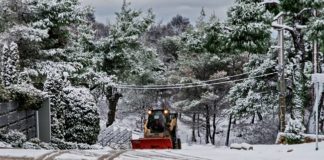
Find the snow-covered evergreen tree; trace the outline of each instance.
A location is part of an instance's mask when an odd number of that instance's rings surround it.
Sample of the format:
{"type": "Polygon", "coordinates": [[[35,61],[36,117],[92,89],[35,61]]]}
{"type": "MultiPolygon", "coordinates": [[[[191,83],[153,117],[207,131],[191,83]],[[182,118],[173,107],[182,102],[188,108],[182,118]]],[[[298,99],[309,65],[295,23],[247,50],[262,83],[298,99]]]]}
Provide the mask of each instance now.
{"type": "Polygon", "coordinates": [[[1,69],[1,79],[4,86],[9,86],[13,84],[17,84],[19,71],[19,53],[17,44],[14,42],[10,42],[12,43],[5,43],[3,47],[1,59],[2,68],[1,69]]]}
{"type": "Polygon", "coordinates": [[[272,50],[266,55],[261,56],[259,55],[252,55],[248,63],[245,64],[243,69],[245,73],[250,73],[248,79],[236,84],[231,89],[228,96],[229,100],[231,103],[231,113],[237,118],[247,117],[251,117],[258,113],[259,115],[266,114],[270,114],[277,111],[278,102],[273,100],[278,97],[276,73],[265,77],[253,78],[265,74],[277,72],[275,68],[276,64],[275,54],[272,50]]]}
{"type": "Polygon", "coordinates": [[[147,83],[154,79],[153,77],[157,76],[156,72],[152,72],[155,70],[161,70],[161,62],[159,62],[156,52],[154,49],[143,45],[141,42],[141,36],[143,36],[144,32],[148,30],[154,20],[154,15],[150,9],[145,16],[142,16],[141,12],[134,10],[129,7],[130,4],[125,1],[124,2],[120,12],[116,13],[116,22],[111,26],[110,33],[109,37],[103,40],[101,45],[104,56],[104,60],[102,64],[102,68],[107,74],[111,75],[115,75],[121,80],[130,82],[140,80],[146,77],[148,81],[147,83]]]}
{"type": "MultiPolygon", "coordinates": [[[[56,138],[64,139],[69,132],[65,132],[67,126],[71,126],[70,122],[73,123],[70,116],[69,121],[65,121],[70,112],[84,114],[86,115],[89,109],[84,109],[80,108],[76,111],[68,110],[65,109],[73,104],[66,105],[69,100],[73,101],[73,99],[63,100],[63,89],[71,83],[66,80],[71,78],[73,85],[82,85],[78,79],[80,74],[90,71],[98,76],[97,81],[106,75],[99,73],[97,74],[95,68],[90,68],[93,66],[93,57],[95,57],[92,53],[94,46],[92,39],[91,24],[87,16],[93,11],[91,9],[82,7],[78,0],[17,0],[13,1],[9,0],[2,0],[0,6],[1,37],[1,41],[10,40],[16,43],[18,49],[20,66],[15,66],[21,68],[19,74],[19,89],[23,91],[22,87],[26,87],[26,90],[34,84],[39,90],[43,90],[47,92],[52,100],[51,102],[52,114],[52,135],[56,138]]],[[[95,143],[97,130],[96,132],[95,128],[91,134],[89,129],[84,133],[78,132],[79,135],[84,134],[82,141],[86,143],[95,143]]],[[[100,122],[93,120],[91,126],[98,126],[100,122]]],[[[83,79],[84,75],[79,78],[83,79]]],[[[94,113],[98,112],[94,109],[94,113]]],[[[31,89],[30,92],[35,92],[31,89]]],[[[89,91],[89,89],[83,89],[89,91]]]]}
{"type": "Polygon", "coordinates": [[[236,54],[240,54],[243,52],[247,52],[251,54],[265,54],[270,46],[271,22],[272,15],[267,11],[265,6],[260,3],[259,4],[260,0],[236,0],[235,4],[229,9],[228,14],[228,29],[229,31],[228,36],[228,40],[226,45],[230,52],[236,54]]]}

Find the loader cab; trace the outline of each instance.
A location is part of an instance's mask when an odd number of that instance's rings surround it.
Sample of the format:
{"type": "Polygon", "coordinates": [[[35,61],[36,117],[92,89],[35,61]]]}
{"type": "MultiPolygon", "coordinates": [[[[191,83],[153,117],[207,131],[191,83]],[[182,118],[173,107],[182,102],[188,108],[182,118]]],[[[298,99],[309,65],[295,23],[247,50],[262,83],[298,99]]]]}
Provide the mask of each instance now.
{"type": "Polygon", "coordinates": [[[167,124],[170,120],[169,111],[167,110],[149,110],[148,113],[148,117],[147,128],[150,129],[151,133],[161,133],[166,131],[167,129],[167,124]]]}

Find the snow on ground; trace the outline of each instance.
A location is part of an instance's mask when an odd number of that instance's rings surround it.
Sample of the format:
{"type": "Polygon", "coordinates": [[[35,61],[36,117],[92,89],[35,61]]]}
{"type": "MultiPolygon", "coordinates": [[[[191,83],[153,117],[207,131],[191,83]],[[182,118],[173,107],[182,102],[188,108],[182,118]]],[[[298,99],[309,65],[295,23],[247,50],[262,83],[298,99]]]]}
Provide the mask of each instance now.
{"type": "Polygon", "coordinates": [[[2,159],[2,157],[13,157],[28,158],[32,158],[36,159],[42,156],[43,155],[48,154],[54,151],[44,150],[40,150],[24,149],[0,149],[0,159],[2,159]]]}
{"type": "Polygon", "coordinates": [[[182,143],[185,143],[189,141],[191,137],[191,127],[188,127],[190,126],[184,124],[182,121],[178,120],[177,122],[178,132],[177,130],[177,135],[181,140],[182,143]]]}
{"type": "Polygon", "coordinates": [[[10,144],[4,142],[0,142],[0,148],[12,148],[10,144]]]}
{"type": "MultiPolygon", "coordinates": [[[[88,160],[98,159],[104,157],[103,159],[111,159],[111,156],[117,160],[135,160],[139,159],[144,160],[148,159],[161,160],[170,160],[174,159],[181,160],[237,160],[237,159],[244,160],[322,160],[324,156],[324,142],[319,143],[319,144],[319,151],[315,151],[315,143],[296,145],[253,145],[253,150],[248,151],[242,150],[229,149],[228,147],[217,147],[210,145],[189,145],[185,143],[182,145],[184,149],[178,150],[128,150],[124,151],[92,150],[83,151],[79,150],[64,151],[51,158],[57,160],[83,159],[88,160]]],[[[50,155],[55,155],[51,152],[59,152],[57,151],[31,150],[13,149],[2,149],[0,152],[0,158],[8,158],[12,157],[17,158],[38,158],[44,155],[51,153],[50,155]]]]}
{"type": "Polygon", "coordinates": [[[82,155],[78,155],[69,153],[65,154],[59,156],[54,159],[57,160],[84,160],[82,159],[91,160],[95,160],[98,158],[94,157],[86,156],[82,155]]]}
{"type": "Polygon", "coordinates": [[[118,157],[118,160],[152,159],[151,158],[164,160],[171,159],[175,159],[210,160],[238,160],[236,159],[245,160],[322,160],[324,156],[324,145],[323,141],[320,145],[321,150],[315,152],[315,147],[314,143],[309,144],[295,145],[254,145],[254,150],[250,151],[240,150],[233,150],[226,147],[216,147],[209,145],[193,145],[189,146],[186,144],[183,145],[183,150],[137,150],[129,151],[125,153],[118,157]],[[286,152],[290,150],[292,152],[286,152]]]}

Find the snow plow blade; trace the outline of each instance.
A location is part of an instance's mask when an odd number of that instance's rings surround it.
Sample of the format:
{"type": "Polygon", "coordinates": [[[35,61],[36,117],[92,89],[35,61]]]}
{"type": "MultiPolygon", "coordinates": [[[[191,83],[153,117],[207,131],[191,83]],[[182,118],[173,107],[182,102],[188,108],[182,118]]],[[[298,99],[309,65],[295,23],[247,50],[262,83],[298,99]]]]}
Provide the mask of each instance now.
{"type": "Polygon", "coordinates": [[[132,148],[133,149],[171,149],[173,148],[172,141],[170,138],[140,138],[142,139],[135,140],[131,140],[132,148]]]}

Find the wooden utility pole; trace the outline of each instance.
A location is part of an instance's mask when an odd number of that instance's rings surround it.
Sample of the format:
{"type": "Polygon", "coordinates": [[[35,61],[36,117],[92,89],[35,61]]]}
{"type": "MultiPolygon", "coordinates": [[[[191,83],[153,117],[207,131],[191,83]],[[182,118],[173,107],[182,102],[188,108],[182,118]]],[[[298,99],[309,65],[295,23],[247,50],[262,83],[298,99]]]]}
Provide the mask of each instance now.
{"type": "MultiPolygon", "coordinates": [[[[279,52],[278,56],[279,70],[279,88],[280,92],[279,97],[279,113],[280,127],[280,131],[283,132],[284,132],[285,128],[285,121],[286,103],[286,86],[284,72],[285,65],[284,56],[284,28],[279,28],[278,31],[278,42],[279,52]]],[[[278,19],[278,24],[281,25],[283,24],[283,16],[280,16],[278,19]]]]}

